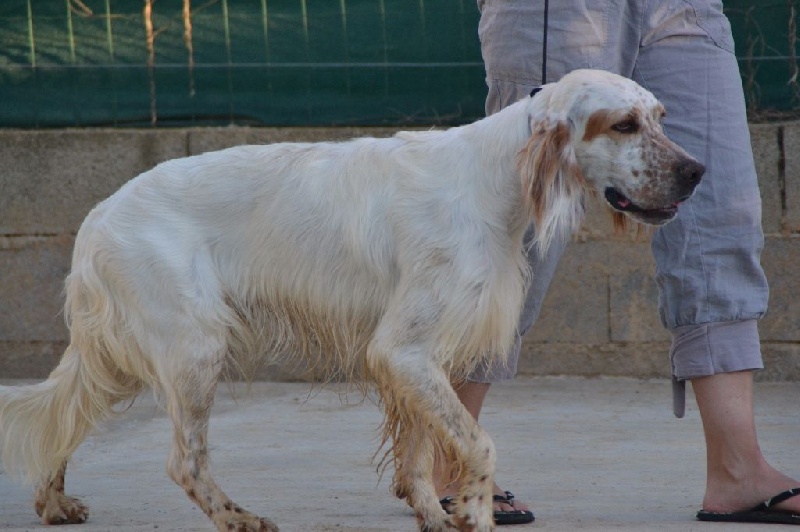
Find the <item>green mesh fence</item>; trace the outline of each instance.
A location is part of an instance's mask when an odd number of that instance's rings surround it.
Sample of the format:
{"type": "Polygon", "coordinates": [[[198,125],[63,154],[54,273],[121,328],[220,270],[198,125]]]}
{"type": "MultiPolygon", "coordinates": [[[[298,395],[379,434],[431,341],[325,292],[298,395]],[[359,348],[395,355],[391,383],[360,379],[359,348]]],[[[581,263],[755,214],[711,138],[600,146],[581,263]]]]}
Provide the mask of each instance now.
{"type": "MultiPolygon", "coordinates": [[[[407,125],[464,123],[482,117],[485,86],[477,34],[478,12],[474,0],[1,0],[0,5],[0,127],[26,127],[248,124],[259,125],[407,125]]],[[[758,2],[732,1],[724,3],[733,25],[750,112],[762,116],[793,112],[797,104],[795,22],[796,1],[762,0],[758,2]]]]}
{"type": "Polygon", "coordinates": [[[474,0],[411,1],[383,0],[194,0],[2,0],[0,10],[0,126],[31,126],[243,123],[271,125],[396,124],[467,122],[482,114],[484,77],[476,34],[477,12],[474,0]]]}
{"type": "Polygon", "coordinates": [[[732,25],[748,108],[752,119],[797,117],[800,92],[798,73],[797,17],[800,9],[800,2],[793,0],[765,0],[753,1],[738,0],[724,2],[725,11],[732,25]]]}

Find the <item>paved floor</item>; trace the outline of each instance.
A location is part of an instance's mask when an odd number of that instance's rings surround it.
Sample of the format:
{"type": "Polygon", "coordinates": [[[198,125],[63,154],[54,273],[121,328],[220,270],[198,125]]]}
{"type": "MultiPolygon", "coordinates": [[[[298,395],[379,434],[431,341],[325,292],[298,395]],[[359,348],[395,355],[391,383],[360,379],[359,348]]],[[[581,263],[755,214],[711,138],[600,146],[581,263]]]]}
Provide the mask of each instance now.
{"type": "MultiPolygon", "coordinates": [[[[690,397],[686,419],[672,418],[669,383],[662,381],[641,381],[629,379],[523,378],[492,388],[481,421],[494,437],[499,452],[498,475],[501,484],[531,505],[538,519],[534,525],[504,527],[500,530],[601,531],[715,531],[784,530],[780,525],[726,525],[699,523],[693,517],[703,496],[705,459],[699,416],[690,397]]],[[[211,423],[212,469],[223,488],[242,506],[276,521],[284,532],[347,531],[415,531],[415,521],[409,509],[389,494],[390,471],[381,480],[370,460],[376,449],[380,413],[369,400],[361,405],[357,392],[344,397],[330,389],[313,389],[307,384],[257,383],[249,395],[221,388],[211,423]]],[[[149,397],[143,397],[127,412],[89,438],[76,453],[67,478],[67,491],[84,499],[92,511],[87,524],[55,529],[69,531],[193,531],[212,530],[206,518],[166,476],[164,466],[171,435],[170,422],[149,397]]],[[[757,384],[757,419],[763,451],[775,465],[794,476],[800,476],[800,383],[770,384],[757,384]]],[[[31,491],[0,473],[0,530],[55,530],[39,525],[31,504],[31,491]]]]}

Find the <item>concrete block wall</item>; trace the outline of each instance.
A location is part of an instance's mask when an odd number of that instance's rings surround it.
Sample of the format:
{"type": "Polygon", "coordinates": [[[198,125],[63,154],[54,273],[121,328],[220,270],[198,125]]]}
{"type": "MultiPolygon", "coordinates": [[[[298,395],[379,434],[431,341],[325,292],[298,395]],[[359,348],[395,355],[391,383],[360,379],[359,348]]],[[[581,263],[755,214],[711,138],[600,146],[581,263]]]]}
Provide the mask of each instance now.
{"type": "MultiPolygon", "coordinates": [[[[164,160],[245,143],[334,140],[367,135],[388,136],[395,131],[381,128],[205,128],[156,130],[136,129],[21,131],[0,131],[0,370],[0,378],[38,378],[46,376],[61,355],[68,338],[61,309],[63,280],[68,272],[75,232],[90,209],[133,177],[164,160]]],[[[669,335],[661,327],[656,308],[657,290],[652,277],[654,270],[647,233],[614,234],[605,206],[590,201],[587,221],[564,255],[536,326],[525,339],[519,371],[524,374],[619,375],[645,378],[669,376],[669,335]]],[[[767,242],[762,261],[771,281],[770,311],[760,324],[766,369],[757,376],[763,380],[800,380],[800,277],[797,273],[800,256],[800,123],[751,125],[752,142],[759,172],[767,242]]],[[[298,377],[288,368],[272,367],[260,372],[259,378],[284,380],[298,377]]]]}

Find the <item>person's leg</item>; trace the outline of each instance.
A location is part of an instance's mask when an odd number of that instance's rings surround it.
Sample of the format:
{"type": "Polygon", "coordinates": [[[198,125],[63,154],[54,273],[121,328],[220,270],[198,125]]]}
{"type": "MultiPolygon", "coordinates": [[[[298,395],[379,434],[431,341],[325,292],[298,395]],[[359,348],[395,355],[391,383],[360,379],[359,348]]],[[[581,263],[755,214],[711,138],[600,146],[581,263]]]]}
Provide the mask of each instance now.
{"type": "MultiPolygon", "coordinates": [[[[657,231],[652,240],[660,295],[660,310],[663,324],[673,332],[672,364],[675,383],[691,380],[700,411],[707,446],[708,466],[704,509],[711,512],[744,510],[788,488],[800,485],[768,465],[759,449],[754,420],[752,387],[753,371],[762,367],[757,321],[766,311],[768,288],[759,260],[764,241],[760,223],[760,198],[749,139],[741,83],[729,28],[719,3],[705,0],[658,2],[643,20],[642,43],[632,77],[654,93],[667,108],[665,127],[669,136],[705,164],[707,171],[694,196],[680,208],[678,218],[657,231]]],[[[676,415],[682,415],[682,386],[677,386],[676,415]]],[[[800,510],[800,499],[793,498],[778,506],[800,510]]]]}
{"type": "MultiPolygon", "coordinates": [[[[712,323],[696,326],[684,326],[673,330],[673,370],[677,378],[688,380],[692,383],[702,420],[707,449],[707,477],[703,508],[706,512],[728,512],[745,510],[787,489],[798,487],[800,483],[778,471],[768,464],[759,447],[754,418],[753,369],[761,366],[757,320],[749,320],[740,322],[712,323]]],[[[800,498],[793,498],[775,507],[800,512],[800,498]]]]}
{"type": "MultiPolygon", "coordinates": [[[[750,508],[787,489],[798,487],[799,483],[770,466],[762,455],[757,439],[753,408],[753,371],[731,372],[692,379],[692,385],[701,414],[707,449],[707,486],[702,509],[711,512],[733,512],[750,508]]],[[[775,507],[800,513],[800,498],[794,497],[775,507]]]]}
{"type": "Polygon", "coordinates": [[[456,392],[462,403],[474,418],[477,422],[479,417],[485,398],[488,393],[491,383],[485,382],[478,382],[468,381],[456,388],[456,392]]]}

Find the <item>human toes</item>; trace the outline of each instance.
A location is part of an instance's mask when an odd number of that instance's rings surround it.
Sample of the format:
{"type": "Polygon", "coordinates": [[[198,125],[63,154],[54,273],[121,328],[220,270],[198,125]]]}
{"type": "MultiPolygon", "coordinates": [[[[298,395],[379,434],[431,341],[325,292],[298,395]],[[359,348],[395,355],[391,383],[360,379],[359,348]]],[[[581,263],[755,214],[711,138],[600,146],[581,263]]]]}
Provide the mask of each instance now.
{"type": "Polygon", "coordinates": [[[502,490],[498,488],[495,488],[493,498],[493,507],[494,511],[508,512],[517,511],[529,511],[529,507],[515,498],[514,494],[509,491],[502,490]]]}

